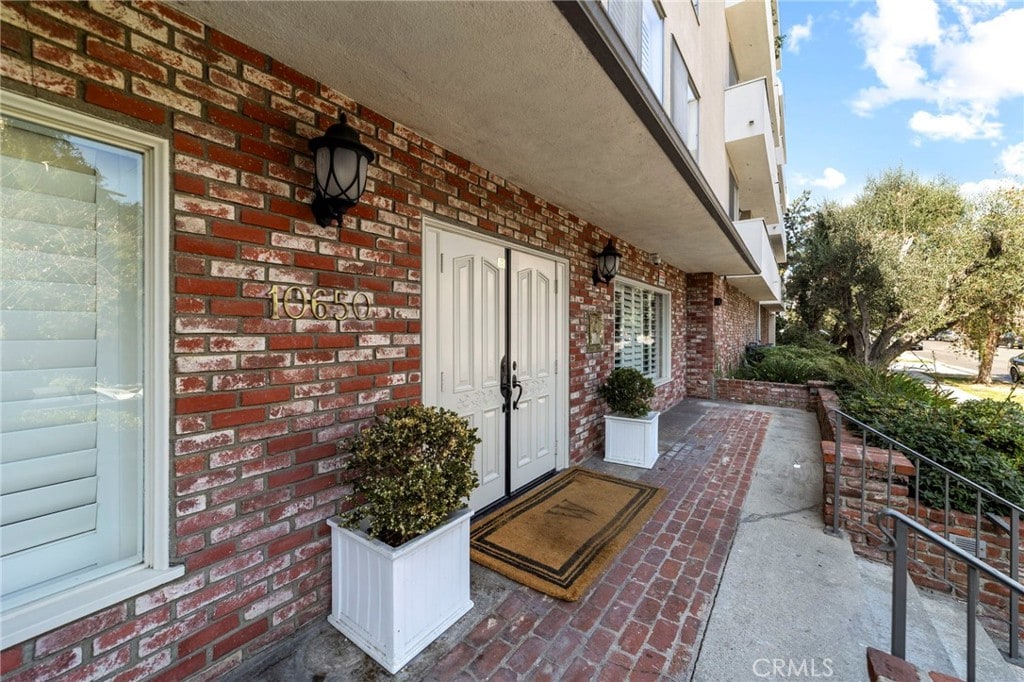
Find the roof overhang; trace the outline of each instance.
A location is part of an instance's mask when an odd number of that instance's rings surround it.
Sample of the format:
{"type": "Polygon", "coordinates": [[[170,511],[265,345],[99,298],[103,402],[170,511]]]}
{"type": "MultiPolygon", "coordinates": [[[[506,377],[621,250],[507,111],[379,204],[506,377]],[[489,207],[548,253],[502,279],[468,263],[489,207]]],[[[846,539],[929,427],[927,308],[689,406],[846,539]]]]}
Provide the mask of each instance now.
{"type": "Polygon", "coordinates": [[[759,269],[598,3],[588,2],[222,2],[207,0],[177,0],[174,5],[208,25],[317,80],[532,193],[689,272],[750,273],[759,269]]]}

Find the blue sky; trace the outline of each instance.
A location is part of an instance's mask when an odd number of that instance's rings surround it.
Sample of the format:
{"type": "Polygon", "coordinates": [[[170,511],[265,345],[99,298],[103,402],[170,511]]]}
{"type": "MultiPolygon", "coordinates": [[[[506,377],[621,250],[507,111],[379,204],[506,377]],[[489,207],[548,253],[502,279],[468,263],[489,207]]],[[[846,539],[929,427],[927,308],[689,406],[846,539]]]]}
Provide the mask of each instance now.
{"type": "Polygon", "coordinates": [[[781,31],[787,35],[780,74],[784,87],[788,163],[786,173],[788,201],[810,188],[813,200],[832,199],[848,203],[862,190],[865,180],[900,165],[927,180],[942,175],[954,181],[967,195],[982,192],[1002,184],[1024,185],[1024,0],[835,0],[829,1],[779,0],[781,31]]]}

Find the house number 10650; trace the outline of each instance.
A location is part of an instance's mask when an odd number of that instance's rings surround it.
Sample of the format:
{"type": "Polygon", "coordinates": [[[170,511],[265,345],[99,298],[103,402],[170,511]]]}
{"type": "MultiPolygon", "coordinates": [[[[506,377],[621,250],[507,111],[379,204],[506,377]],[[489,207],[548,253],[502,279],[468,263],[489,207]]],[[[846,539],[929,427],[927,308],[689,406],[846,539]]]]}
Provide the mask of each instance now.
{"type": "Polygon", "coordinates": [[[332,315],[335,320],[344,320],[351,316],[362,321],[370,318],[371,304],[369,296],[364,291],[353,294],[350,301],[345,300],[348,294],[338,290],[316,289],[310,290],[297,286],[280,287],[275,285],[271,290],[272,312],[271,319],[280,319],[282,310],[289,319],[300,319],[310,313],[314,318],[322,320],[331,316],[328,306],[336,306],[339,310],[332,315]]]}

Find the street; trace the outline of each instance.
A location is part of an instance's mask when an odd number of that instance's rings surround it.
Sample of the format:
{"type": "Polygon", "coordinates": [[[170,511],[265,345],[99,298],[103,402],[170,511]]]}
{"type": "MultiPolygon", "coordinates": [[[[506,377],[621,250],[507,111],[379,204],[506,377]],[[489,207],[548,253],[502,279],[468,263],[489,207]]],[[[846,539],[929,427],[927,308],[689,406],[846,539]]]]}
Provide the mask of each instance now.
{"type": "MultiPolygon", "coordinates": [[[[978,362],[969,351],[959,347],[954,343],[927,340],[923,342],[924,350],[918,351],[908,351],[904,356],[914,356],[927,363],[938,362],[962,369],[966,376],[975,376],[978,368],[978,362]]],[[[1009,358],[1024,352],[1020,349],[1010,349],[999,345],[993,365],[992,377],[994,381],[1010,382],[1008,371],[1009,358]]]]}

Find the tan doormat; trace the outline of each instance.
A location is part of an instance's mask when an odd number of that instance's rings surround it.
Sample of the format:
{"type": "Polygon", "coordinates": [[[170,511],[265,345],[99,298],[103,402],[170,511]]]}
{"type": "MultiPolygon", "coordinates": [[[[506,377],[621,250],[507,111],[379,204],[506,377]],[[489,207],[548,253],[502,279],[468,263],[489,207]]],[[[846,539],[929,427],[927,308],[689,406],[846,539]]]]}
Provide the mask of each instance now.
{"type": "Polygon", "coordinates": [[[580,468],[571,468],[559,474],[541,487],[473,524],[471,532],[471,557],[473,561],[541,592],[566,601],[576,601],[641,528],[657,508],[666,494],[664,490],[641,483],[625,480],[580,468]]]}

